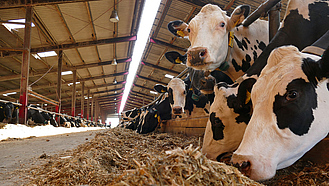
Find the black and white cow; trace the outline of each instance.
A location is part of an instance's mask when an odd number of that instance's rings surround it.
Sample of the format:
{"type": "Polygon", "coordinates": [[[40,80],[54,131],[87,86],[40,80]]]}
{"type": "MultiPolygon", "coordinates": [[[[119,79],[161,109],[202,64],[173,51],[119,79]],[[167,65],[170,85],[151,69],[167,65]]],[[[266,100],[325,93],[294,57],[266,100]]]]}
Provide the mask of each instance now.
{"type": "Polygon", "coordinates": [[[169,97],[166,97],[160,101],[155,103],[155,104],[150,106],[144,110],[142,112],[140,118],[140,122],[137,128],[137,133],[144,134],[151,132],[152,132],[159,126],[162,121],[171,119],[171,113],[172,109],[171,109],[169,101],[169,97]]]}
{"type": "Polygon", "coordinates": [[[250,92],[252,91],[252,87],[264,67],[267,63],[267,59],[271,51],[277,47],[290,44],[294,45],[300,49],[300,50],[310,45],[323,35],[329,28],[329,14],[328,3],[324,1],[317,1],[311,0],[305,1],[295,0],[291,0],[288,5],[283,23],[277,33],[252,66],[241,79],[237,80],[238,83],[232,85],[228,85],[225,83],[220,83],[214,88],[215,94],[215,99],[210,110],[210,115],[213,116],[207,123],[202,152],[212,159],[219,159],[228,152],[233,152],[241,142],[244,131],[251,117],[252,111],[252,101],[250,98],[250,92]],[[219,133],[222,139],[214,136],[219,133]],[[240,128],[238,130],[233,128],[240,128]],[[234,129],[234,133],[231,129],[234,129]]]}
{"type": "Polygon", "coordinates": [[[231,17],[227,16],[225,11],[221,10],[218,6],[209,4],[204,6],[198,14],[187,24],[182,21],[173,21],[168,24],[168,30],[175,35],[181,37],[188,37],[191,44],[187,52],[187,61],[186,65],[195,69],[202,70],[208,70],[213,71],[218,68],[226,73],[233,81],[245,73],[264,49],[269,42],[268,31],[268,22],[263,20],[258,20],[248,27],[243,27],[241,24],[244,18],[248,16],[251,7],[247,5],[238,6],[232,13],[231,17]]]}
{"type": "Polygon", "coordinates": [[[15,108],[13,104],[10,102],[4,103],[0,102],[0,122],[6,123],[10,123],[13,117],[14,108],[15,108]]]}
{"type": "MultiPolygon", "coordinates": [[[[329,103],[329,48],[324,53],[322,57],[307,53],[299,52],[298,48],[291,46],[283,46],[272,51],[271,55],[268,59],[268,63],[262,71],[257,81],[254,85],[251,93],[251,97],[253,104],[253,113],[239,148],[235,151],[232,157],[233,163],[238,164],[247,175],[256,180],[261,180],[268,179],[274,176],[277,169],[281,169],[289,166],[295,162],[322,139],[328,135],[329,129],[328,117],[329,103]]],[[[326,43],[329,46],[329,31],[326,43]]]]}
{"type": "MultiPolygon", "coordinates": [[[[208,75],[205,71],[201,70],[196,70],[192,68],[189,67],[188,71],[188,75],[191,82],[191,86],[196,89],[200,91],[201,93],[205,95],[209,94],[213,94],[214,87],[216,83],[220,82],[224,82],[228,84],[233,84],[233,80],[222,71],[221,70],[217,70],[211,71],[208,75]]],[[[182,55],[178,52],[175,51],[165,52],[165,56],[168,61],[174,64],[179,64],[186,65],[187,55],[182,55]]]]}
{"type": "Polygon", "coordinates": [[[35,105],[29,105],[30,107],[37,108],[35,109],[30,108],[28,109],[27,118],[27,122],[29,125],[42,124],[40,125],[48,124],[48,123],[39,110],[36,109],[41,109],[35,105]]]}
{"type": "Polygon", "coordinates": [[[42,117],[43,116],[47,123],[49,123],[55,127],[58,127],[58,123],[57,123],[53,114],[44,112],[41,112],[42,117]]]}

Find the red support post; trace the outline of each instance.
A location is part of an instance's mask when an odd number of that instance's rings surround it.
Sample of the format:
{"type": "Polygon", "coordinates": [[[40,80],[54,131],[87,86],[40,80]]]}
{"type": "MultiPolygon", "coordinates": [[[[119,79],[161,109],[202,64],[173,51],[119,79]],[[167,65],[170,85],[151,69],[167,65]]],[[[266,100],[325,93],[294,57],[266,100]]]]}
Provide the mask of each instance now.
{"type": "Polygon", "coordinates": [[[32,6],[26,6],[25,27],[24,39],[24,43],[23,47],[24,49],[23,53],[23,57],[21,69],[21,73],[20,92],[20,102],[22,105],[19,110],[19,122],[23,124],[26,124],[27,120],[27,107],[26,107],[28,103],[28,91],[29,73],[30,59],[31,39],[31,28],[33,11],[32,10],[32,6]]]}

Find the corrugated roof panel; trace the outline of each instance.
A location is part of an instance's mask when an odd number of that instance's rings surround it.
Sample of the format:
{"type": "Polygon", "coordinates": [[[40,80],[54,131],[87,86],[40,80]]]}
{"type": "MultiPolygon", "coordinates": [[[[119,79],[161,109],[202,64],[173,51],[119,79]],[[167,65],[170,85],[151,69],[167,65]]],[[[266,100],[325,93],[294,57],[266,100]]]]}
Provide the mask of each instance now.
{"type": "Polygon", "coordinates": [[[34,8],[35,10],[41,18],[42,22],[46,25],[43,25],[48,29],[50,33],[55,39],[57,43],[57,44],[70,43],[71,43],[70,37],[61,18],[60,17],[59,13],[57,11],[56,6],[58,5],[50,5],[46,6],[37,6],[34,8]]]}
{"type": "Polygon", "coordinates": [[[83,2],[79,2],[81,3],[63,4],[59,4],[59,9],[61,12],[68,27],[76,42],[89,41],[93,40],[92,39],[92,25],[91,25],[88,17],[86,4],[83,2]]]}
{"type": "Polygon", "coordinates": [[[78,48],[78,52],[79,51],[82,58],[86,64],[90,63],[94,63],[99,61],[96,48],[95,46],[90,46],[92,47],[86,47],[78,48]]]}

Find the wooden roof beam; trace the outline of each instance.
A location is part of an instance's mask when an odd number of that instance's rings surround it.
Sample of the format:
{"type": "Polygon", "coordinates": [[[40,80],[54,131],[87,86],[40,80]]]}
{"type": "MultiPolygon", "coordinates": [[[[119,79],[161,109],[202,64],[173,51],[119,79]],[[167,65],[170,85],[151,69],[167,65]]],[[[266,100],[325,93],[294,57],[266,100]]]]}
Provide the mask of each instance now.
{"type": "Polygon", "coordinates": [[[20,7],[24,7],[29,5],[36,6],[40,6],[56,4],[70,3],[79,2],[96,1],[98,0],[32,0],[1,0],[0,3],[0,9],[16,8],[20,7]]]}
{"type": "MultiPolygon", "coordinates": [[[[79,42],[68,44],[62,44],[53,46],[41,47],[31,48],[31,53],[36,53],[40,52],[53,51],[63,50],[79,48],[92,46],[109,44],[125,42],[134,41],[138,38],[137,37],[136,35],[132,36],[129,36],[113,38],[96,40],[91,41],[79,42]]],[[[5,51],[0,48],[0,51],[4,51],[5,52],[0,52],[0,57],[10,57],[18,55],[22,53],[21,51],[8,51],[10,52],[5,51]]]]}

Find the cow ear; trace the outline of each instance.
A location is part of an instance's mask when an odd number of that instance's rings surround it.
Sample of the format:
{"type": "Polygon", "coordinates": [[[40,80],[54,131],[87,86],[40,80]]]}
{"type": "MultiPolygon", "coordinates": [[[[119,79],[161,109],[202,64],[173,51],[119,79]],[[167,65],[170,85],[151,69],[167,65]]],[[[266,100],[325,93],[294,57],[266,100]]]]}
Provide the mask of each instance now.
{"type": "Polygon", "coordinates": [[[249,78],[241,82],[241,83],[238,89],[238,93],[237,96],[239,103],[241,106],[246,105],[251,102],[251,98],[250,96],[252,88],[256,81],[257,80],[253,78],[249,78]]]}
{"type": "Polygon", "coordinates": [[[249,14],[250,10],[250,6],[248,5],[241,5],[237,7],[236,7],[232,14],[230,19],[228,23],[228,30],[231,30],[238,25],[240,25],[243,21],[249,14]]]}
{"type": "Polygon", "coordinates": [[[183,38],[189,35],[189,33],[187,29],[188,26],[189,25],[184,22],[180,20],[175,20],[177,21],[173,21],[169,22],[167,26],[169,31],[173,34],[178,37],[182,37],[183,38]]]}
{"type": "Polygon", "coordinates": [[[156,84],[154,87],[154,91],[155,90],[160,93],[164,93],[167,92],[167,87],[160,84],[156,84]]]}
{"type": "Polygon", "coordinates": [[[187,55],[185,54],[186,55],[181,55],[181,54],[175,51],[168,51],[170,52],[166,52],[165,55],[166,59],[172,63],[175,64],[186,64],[187,55]]]}
{"type": "Polygon", "coordinates": [[[321,71],[323,75],[323,77],[329,78],[329,47],[328,47],[323,54],[319,62],[319,64],[321,71]]]}

